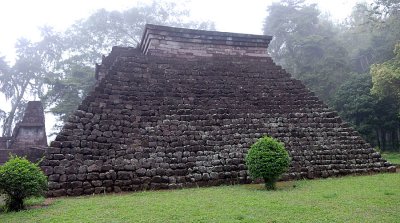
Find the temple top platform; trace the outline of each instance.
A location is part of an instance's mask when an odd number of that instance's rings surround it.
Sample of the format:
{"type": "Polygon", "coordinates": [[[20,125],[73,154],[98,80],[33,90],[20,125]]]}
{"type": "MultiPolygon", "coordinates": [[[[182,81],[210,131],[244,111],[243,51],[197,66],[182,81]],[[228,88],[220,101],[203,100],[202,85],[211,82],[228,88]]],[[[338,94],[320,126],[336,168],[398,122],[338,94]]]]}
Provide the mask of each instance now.
{"type": "Polygon", "coordinates": [[[188,29],[147,24],[144,31],[141,43],[140,43],[139,47],[143,54],[147,55],[162,56],[170,56],[186,58],[201,57],[226,56],[264,57],[269,57],[267,50],[269,44],[272,39],[272,36],[235,33],[211,31],[188,29]]]}

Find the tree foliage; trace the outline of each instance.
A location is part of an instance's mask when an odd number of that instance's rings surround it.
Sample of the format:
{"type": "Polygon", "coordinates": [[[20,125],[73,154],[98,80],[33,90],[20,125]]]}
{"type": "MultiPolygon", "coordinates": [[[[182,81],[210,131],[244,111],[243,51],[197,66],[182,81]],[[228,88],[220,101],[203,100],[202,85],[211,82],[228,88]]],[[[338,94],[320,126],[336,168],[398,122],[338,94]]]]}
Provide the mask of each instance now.
{"type": "MultiPolygon", "coordinates": [[[[43,99],[48,102],[55,102],[50,110],[55,116],[59,117],[60,120],[65,121],[70,113],[75,110],[88,93],[96,81],[94,77],[94,72],[92,67],[85,66],[72,65],[72,66],[64,69],[65,74],[65,78],[61,79],[55,79],[51,80],[51,87],[43,99]]],[[[54,127],[60,127],[61,122],[60,124],[54,127]]]]}
{"type": "Polygon", "coordinates": [[[353,124],[356,129],[373,145],[381,148],[395,150],[400,140],[396,137],[393,138],[398,130],[399,117],[397,117],[398,105],[394,104],[391,97],[386,97],[378,98],[370,92],[372,85],[371,76],[367,73],[362,74],[351,74],[351,78],[341,86],[335,96],[335,106],[342,118],[343,118],[353,124]],[[393,140],[387,141],[388,138],[393,140]]]}
{"type": "Polygon", "coordinates": [[[43,63],[43,51],[39,48],[38,43],[33,43],[26,39],[22,38],[16,43],[17,58],[15,63],[11,68],[3,64],[2,67],[4,67],[0,77],[0,91],[10,103],[11,110],[3,115],[3,131],[2,136],[11,136],[14,123],[22,118],[22,114],[28,97],[35,97],[37,98],[43,96],[44,78],[47,73],[43,63]]]}
{"type": "Polygon", "coordinates": [[[32,163],[25,158],[23,158],[16,156],[12,156],[6,163],[0,166],[0,192],[7,196],[6,200],[6,204],[8,211],[18,211],[24,209],[24,199],[33,196],[38,196],[42,195],[47,188],[47,178],[41,170],[37,164],[32,163]]]}
{"type": "Polygon", "coordinates": [[[372,86],[371,92],[381,98],[387,97],[391,97],[395,98],[398,104],[400,104],[400,41],[395,47],[394,53],[395,57],[381,64],[376,64],[372,65],[371,69],[373,88],[372,86]]]}
{"type": "Polygon", "coordinates": [[[395,149],[399,147],[400,129],[399,119],[397,115],[399,103],[398,58],[393,52],[393,47],[400,38],[400,25],[399,0],[376,0],[372,4],[360,3],[355,6],[351,15],[345,22],[340,24],[331,22],[327,17],[322,15],[315,4],[307,4],[302,0],[285,0],[272,4],[268,9],[268,15],[265,20],[264,33],[275,36],[269,47],[271,56],[295,77],[301,80],[324,101],[339,111],[343,118],[354,125],[372,145],[378,146],[382,149],[395,149]]]}
{"type": "Polygon", "coordinates": [[[272,4],[268,9],[269,15],[265,18],[264,33],[270,35],[275,36],[269,47],[269,51],[274,59],[297,78],[301,79],[310,88],[317,93],[317,95],[326,101],[331,103],[332,97],[338,86],[346,79],[346,73],[348,69],[346,60],[347,52],[344,47],[340,45],[336,38],[336,29],[330,21],[320,16],[320,12],[315,4],[308,5],[302,0],[286,0],[272,4]]]}
{"type": "Polygon", "coordinates": [[[140,41],[146,23],[182,27],[192,28],[213,29],[213,23],[207,22],[194,22],[190,20],[188,9],[180,9],[175,2],[155,0],[150,4],[141,4],[137,6],[121,12],[117,11],[108,11],[104,9],[99,10],[87,18],[81,20],[72,25],[65,33],[65,50],[70,53],[69,59],[75,63],[86,63],[85,65],[91,66],[100,59],[102,54],[108,53],[113,46],[136,46],[140,41]]]}
{"type": "Polygon", "coordinates": [[[288,169],[290,162],[289,156],[287,152],[284,147],[284,145],[271,137],[265,136],[252,145],[248,152],[246,156],[246,164],[250,174],[254,179],[263,178],[267,189],[271,190],[275,189],[275,184],[281,175],[288,169]]]}
{"type": "Polygon", "coordinates": [[[373,133],[369,132],[371,130],[371,126],[375,121],[374,119],[376,115],[374,110],[376,105],[376,99],[370,93],[370,89],[372,85],[370,77],[368,74],[352,74],[352,78],[341,86],[335,96],[335,107],[340,113],[343,118],[349,121],[355,125],[361,133],[365,134],[363,135],[373,136],[373,133]]]}

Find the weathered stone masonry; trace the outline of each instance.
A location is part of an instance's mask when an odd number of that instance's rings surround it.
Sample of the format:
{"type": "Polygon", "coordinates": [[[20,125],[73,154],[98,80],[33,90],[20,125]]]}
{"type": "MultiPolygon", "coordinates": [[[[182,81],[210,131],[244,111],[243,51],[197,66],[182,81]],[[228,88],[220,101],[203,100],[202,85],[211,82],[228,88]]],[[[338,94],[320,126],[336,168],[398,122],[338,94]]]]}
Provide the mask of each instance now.
{"type": "Polygon", "coordinates": [[[12,154],[20,156],[26,156],[30,161],[35,162],[42,158],[44,153],[47,146],[47,140],[45,128],[45,123],[44,112],[42,104],[40,101],[28,101],[24,114],[23,120],[16,124],[11,137],[0,137],[0,164],[4,163],[9,159],[9,155],[12,154]]]}
{"type": "Polygon", "coordinates": [[[262,136],[268,134],[283,141],[292,159],[291,168],[283,178],[292,179],[324,177],[360,173],[392,171],[393,167],[387,162],[333,111],[325,105],[299,81],[292,78],[265,53],[271,37],[182,29],[161,26],[147,25],[146,30],[139,49],[114,47],[112,51],[96,69],[97,85],[69,119],[48,150],[42,168],[49,177],[49,196],[76,195],[149,189],[176,188],[250,182],[244,163],[244,157],[249,146],[262,136]]]}

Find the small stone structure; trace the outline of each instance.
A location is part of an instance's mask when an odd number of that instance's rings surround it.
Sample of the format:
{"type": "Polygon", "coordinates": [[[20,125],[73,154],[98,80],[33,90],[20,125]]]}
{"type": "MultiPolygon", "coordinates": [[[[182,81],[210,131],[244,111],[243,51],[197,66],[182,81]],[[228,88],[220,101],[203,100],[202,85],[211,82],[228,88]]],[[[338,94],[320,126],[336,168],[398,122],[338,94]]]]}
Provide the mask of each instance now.
{"type": "Polygon", "coordinates": [[[147,25],[143,35],[142,41],[140,44],[140,49],[144,55],[165,56],[174,55],[174,57],[180,57],[185,59],[201,57],[213,57],[218,55],[225,56],[240,56],[263,57],[268,57],[267,48],[269,43],[273,38],[270,36],[265,36],[235,33],[213,32],[205,32],[201,30],[193,30],[161,26],[147,25]]]}
{"type": "Polygon", "coordinates": [[[284,143],[292,159],[289,171],[284,175],[284,179],[316,178],[360,173],[395,171],[394,167],[385,160],[333,111],[323,103],[299,81],[294,79],[271,59],[266,52],[271,37],[267,36],[216,32],[147,25],[139,48],[115,47],[96,69],[97,84],[69,119],[48,150],[42,168],[49,177],[49,196],[76,195],[150,189],[163,189],[250,182],[244,161],[247,150],[257,139],[267,134],[276,138],[284,143]]]}
{"type": "Polygon", "coordinates": [[[40,101],[29,101],[25,110],[23,119],[21,122],[17,123],[13,131],[12,137],[0,137],[0,165],[8,160],[10,154],[15,154],[19,156],[25,156],[32,161],[36,161],[41,158],[44,154],[44,148],[39,147],[47,147],[47,140],[45,128],[45,123],[44,112],[42,104],[40,101]]]}

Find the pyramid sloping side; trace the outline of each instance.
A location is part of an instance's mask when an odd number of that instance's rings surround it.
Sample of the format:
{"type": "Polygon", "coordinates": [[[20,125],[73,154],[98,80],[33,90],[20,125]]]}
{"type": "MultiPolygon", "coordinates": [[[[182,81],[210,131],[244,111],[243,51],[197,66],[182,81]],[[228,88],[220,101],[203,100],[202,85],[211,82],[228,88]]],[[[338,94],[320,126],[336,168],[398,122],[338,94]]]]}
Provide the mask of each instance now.
{"type": "Polygon", "coordinates": [[[390,171],[394,169],[360,137],[358,133],[341,121],[337,114],[326,106],[299,81],[293,79],[269,58],[259,59],[227,58],[201,58],[192,61],[143,55],[138,51],[131,49],[119,57],[112,53],[110,57],[116,58],[112,65],[107,65],[108,72],[65,125],[48,151],[47,158],[41,165],[49,176],[49,196],[92,194],[105,192],[186,187],[250,182],[244,162],[246,151],[257,139],[267,134],[277,138],[284,143],[292,159],[290,170],[284,175],[284,179],[314,178],[359,173],[390,171]]]}

